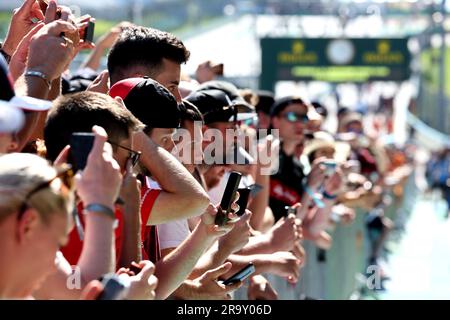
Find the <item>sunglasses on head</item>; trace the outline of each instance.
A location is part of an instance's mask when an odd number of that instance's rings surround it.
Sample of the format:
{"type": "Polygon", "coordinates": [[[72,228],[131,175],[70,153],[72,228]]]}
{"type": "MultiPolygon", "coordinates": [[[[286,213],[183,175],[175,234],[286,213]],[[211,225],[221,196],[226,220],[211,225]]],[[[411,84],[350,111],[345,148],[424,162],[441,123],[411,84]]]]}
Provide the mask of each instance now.
{"type": "Polygon", "coordinates": [[[121,145],[108,140],[108,144],[109,143],[114,146],[128,151],[129,153],[129,159],[131,159],[132,165],[132,167],[135,167],[139,161],[140,158],[142,153],[140,151],[136,151],[121,145]]]}
{"type": "Polygon", "coordinates": [[[295,123],[300,122],[304,124],[309,122],[309,119],[306,113],[301,114],[301,113],[292,112],[288,112],[282,115],[288,122],[295,123]]]}
{"type": "MultiPolygon", "coordinates": [[[[73,189],[74,185],[74,173],[70,165],[64,165],[56,169],[57,173],[54,178],[43,182],[38,185],[29,192],[27,194],[24,198],[23,203],[19,211],[18,220],[20,220],[28,207],[29,207],[28,202],[33,195],[40,191],[50,187],[50,186],[55,180],[59,178],[65,187],[67,195],[73,189]]],[[[63,188],[60,190],[63,191],[63,188]]]]}

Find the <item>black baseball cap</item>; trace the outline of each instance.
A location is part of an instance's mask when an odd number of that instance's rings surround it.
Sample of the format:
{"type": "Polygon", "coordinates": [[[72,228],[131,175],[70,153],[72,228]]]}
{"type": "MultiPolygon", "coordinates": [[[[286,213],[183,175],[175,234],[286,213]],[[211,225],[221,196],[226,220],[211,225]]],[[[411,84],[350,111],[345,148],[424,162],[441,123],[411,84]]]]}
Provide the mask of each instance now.
{"type": "Polygon", "coordinates": [[[217,122],[232,122],[246,120],[255,117],[255,113],[239,113],[239,107],[224,91],[216,89],[212,89],[208,90],[202,90],[191,93],[186,99],[189,102],[195,105],[203,115],[205,123],[206,124],[217,122]]]}
{"type": "Polygon", "coordinates": [[[118,97],[122,98],[126,106],[133,114],[137,118],[148,128],[179,128],[181,120],[181,110],[174,96],[168,90],[155,80],[148,78],[130,78],[118,82],[111,87],[109,94],[113,98],[118,97]]]}
{"type": "Polygon", "coordinates": [[[272,105],[276,102],[275,101],[274,95],[272,92],[268,91],[257,91],[256,93],[258,97],[258,102],[256,106],[255,105],[256,111],[266,113],[264,114],[270,115],[272,105]]]}
{"type": "Polygon", "coordinates": [[[281,98],[276,100],[272,106],[271,109],[270,115],[273,117],[278,115],[287,107],[292,104],[301,104],[307,106],[307,105],[304,101],[304,100],[299,97],[293,96],[289,96],[287,97],[281,98]]]}
{"type": "Polygon", "coordinates": [[[219,90],[225,93],[230,99],[235,106],[236,106],[239,113],[248,113],[255,112],[255,107],[246,101],[244,99],[240,94],[238,89],[235,85],[231,83],[226,81],[217,80],[214,80],[203,83],[197,90],[198,91],[219,90]]]}

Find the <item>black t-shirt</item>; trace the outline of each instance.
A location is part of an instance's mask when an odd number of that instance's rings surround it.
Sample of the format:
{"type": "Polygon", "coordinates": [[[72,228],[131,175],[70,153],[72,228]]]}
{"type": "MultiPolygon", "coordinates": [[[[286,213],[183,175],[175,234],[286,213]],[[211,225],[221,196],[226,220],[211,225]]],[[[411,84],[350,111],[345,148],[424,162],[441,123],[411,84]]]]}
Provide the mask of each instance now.
{"type": "Polygon", "coordinates": [[[282,148],[280,148],[279,165],[279,169],[277,173],[271,176],[270,183],[270,198],[269,205],[274,213],[275,220],[278,220],[282,217],[286,216],[285,206],[291,206],[301,201],[301,198],[304,191],[302,186],[304,175],[302,168],[298,162],[294,161],[294,155],[289,156],[285,154],[282,148]]]}

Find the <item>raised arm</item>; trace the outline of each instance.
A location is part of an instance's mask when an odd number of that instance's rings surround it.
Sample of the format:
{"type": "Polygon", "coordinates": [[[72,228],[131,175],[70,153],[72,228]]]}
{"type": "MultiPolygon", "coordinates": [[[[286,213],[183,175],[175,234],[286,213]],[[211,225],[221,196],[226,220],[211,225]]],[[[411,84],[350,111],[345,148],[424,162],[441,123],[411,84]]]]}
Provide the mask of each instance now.
{"type": "Polygon", "coordinates": [[[168,152],[154,143],[146,134],[142,132],[135,133],[135,148],[142,151],[141,163],[149,170],[153,177],[159,184],[162,190],[155,202],[149,219],[148,224],[155,225],[196,216],[204,212],[209,203],[209,197],[201,186],[180,162],[168,152]]]}

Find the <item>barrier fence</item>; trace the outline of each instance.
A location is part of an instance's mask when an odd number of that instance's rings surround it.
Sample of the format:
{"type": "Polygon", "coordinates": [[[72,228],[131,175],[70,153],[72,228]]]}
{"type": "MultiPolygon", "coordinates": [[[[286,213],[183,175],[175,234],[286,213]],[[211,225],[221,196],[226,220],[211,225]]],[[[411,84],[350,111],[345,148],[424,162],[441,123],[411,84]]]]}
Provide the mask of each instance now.
{"type": "MultiPolygon", "coordinates": [[[[306,264],[301,271],[301,277],[296,285],[291,285],[283,278],[272,275],[265,275],[278,294],[280,300],[322,299],[327,300],[334,300],[355,299],[359,298],[361,293],[369,289],[366,274],[370,276],[372,272],[367,273],[367,265],[368,255],[370,251],[365,219],[367,213],[358,209],[355,220],[349,225],[337,224],[334,230],[329,231],[333,239],[333,244],[330,250],[325,251],[319,249],[311,242],[305,240],[304,245],[307,256],[306,264]]],[[[397,229],[402,229],[412,210],[416,199],[417,191],[413,172],[409,177],[404,189],[403,197],[399,198],[390,193],[389,195],[393,200],[385,209],[385,215],[395,221],[397,229]]],[[[245,286],[235,292],[234,298],[238,300],[247,300],[247,287],[245,286]]]]}

